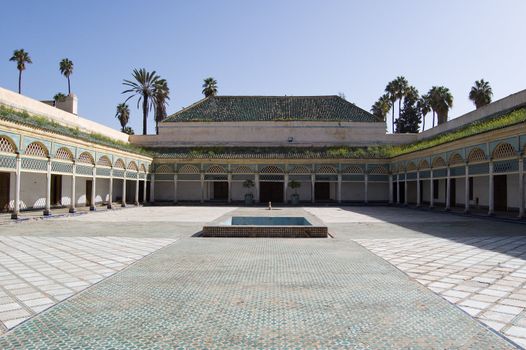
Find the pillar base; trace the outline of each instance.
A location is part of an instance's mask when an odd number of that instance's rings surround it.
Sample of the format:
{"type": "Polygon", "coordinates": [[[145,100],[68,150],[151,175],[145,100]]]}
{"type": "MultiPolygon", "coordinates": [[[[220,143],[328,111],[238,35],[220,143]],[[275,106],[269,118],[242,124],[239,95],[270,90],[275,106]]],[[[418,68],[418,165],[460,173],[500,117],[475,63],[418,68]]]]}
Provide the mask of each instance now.
{"type": "Polygon", "coordinates": [[[89,210],[92,211],[96,211],[96,210],[95,206],[90,206],[89,210]]]}
{"type": "Polygon", "coordinates": [[[69,211],[69,213],[76,213],[77,212],[76,208],[70,208],[69,211]]]}
{"type": "Polygon", "coordinates": [[[140,205],[139,202],[134,202],[135,207],[136,206],[139,206],[140,205]]]}
{"type": "Polygon", "coordinates": [[[128,206],[127,205],[126,203],[122,203],[121,206],[122,207],[124,208],[128,206]]]}
{"type": "Polygon", "coordinates": [[[43,212],[44,217],[45,216],[49,216],[51,215],[51,211],[47,209],[46,208],[43,212]]]}
{"type": "Polygon", "coordinates": [[[16,220],[19,218],[19,213],[12,213],[11,215],[11,219],[16,220]]]}
{"type": "Polygon", "coordinates": [[[111,203],[107,204],[107,209],[111,210],[112,208],[113,210],[113,205],[114,204],[111,203]]]}

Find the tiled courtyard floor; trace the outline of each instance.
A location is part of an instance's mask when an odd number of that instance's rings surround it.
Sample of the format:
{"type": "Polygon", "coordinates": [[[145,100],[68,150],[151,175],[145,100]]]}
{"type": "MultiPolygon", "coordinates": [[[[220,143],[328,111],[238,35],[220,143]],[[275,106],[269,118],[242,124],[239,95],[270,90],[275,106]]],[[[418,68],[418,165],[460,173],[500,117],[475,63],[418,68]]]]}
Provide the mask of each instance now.
{"type": "MultiPolygon", "coordinates": [[[[9,242],[8,254],[20,251],[23,256],[39,258],[39,251],[54,248],[71,255],[73,272],[67,272],[84,283],[94,274],[104,278],[103,273],[90,271],[91,256],[103,253],[94,247],[104,242],[112,242],[113,253],[96,258],[121,263],[117,256],[140,258],[137,251],[131,253],[126,249],[151,249],[154,253],[18,325],[0,338],[0,349],[138,348],[142,349],[203,348],[242,349],[248,348],[423,349],[513,349],[515,345],[429,289],[415,279],[416,275],[407,275],[392,265],[407,263],[382,258],[359,245],[357,241],[375,251],[383,240],[386,247],[392,247],[395,260],[398,251],[410,251],[423,269],[441,259],[448,265],[462,261],[478,267],[506,259],[505,268],[513,268],[508,279],[504,277],[475,282],[487,283],[485,289],[508,285],[496,281],[526,281],[526,276],[514,274],[522,265],[524,226],[394,208],[282,208],[269,212],[262,208],[206,207],[161,207],[157,208],[141,208],[0,226],[0,243],[9,242]],[[243,215],[316,216],[327,223],[335,239],[207,239],[193,236],[205,223],[233,213],[243,215]],[[452,254],[431,261],[425,260],[438,249],[452,254]],[[421,247],[428,250],[419,258],[414,250],[421,247]],[[408,249],[400,248],[400,242],[412,242],[408,249]],[[90,252],[75,254],[71,252],[89,248],[90,252]],[[471,254],[469,249],[479,249],[482,255],[471,254]],[[81,267],[79,257],[89,265],[81,267]],[[450,257],[459,254],[459,261],[450,257]]],[[[497,306],[521,307],[495,301],[489,309],[506,315],[511,309],[492,309],[497,306]]],[[[513,285],[513,294],[521,294],[523,286],[513,285]]],[[[23,301],[15,297],[16,304],[29,311],[23,301]]],[[[52,268],[61,269],[61,263],[48,261],[52,268]]],[[[0,277],[0,287],[5,288],[4,280],[0,277]]],[[[510,294],[501,299],[513,299],[510,294]]]]}

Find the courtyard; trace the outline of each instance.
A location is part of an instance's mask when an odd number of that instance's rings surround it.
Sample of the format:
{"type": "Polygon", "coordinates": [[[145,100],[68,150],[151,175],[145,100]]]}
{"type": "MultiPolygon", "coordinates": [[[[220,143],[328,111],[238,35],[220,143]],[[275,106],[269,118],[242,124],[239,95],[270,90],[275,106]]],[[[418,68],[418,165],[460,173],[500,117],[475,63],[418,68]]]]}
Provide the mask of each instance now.
{"type": "Polygon", "coordinates": [[[0,231],[0,349],[36,348],[40,349],[109,348],[222,348],[227,349],[260,348],[290,349],[301,348],[401,349],[511,349],[526,345],[526,238],[524,225],[437,212],[391,207],[278,207],[271,211],[262,207],[206,206],[140,207],[14,223],[4,220],[0,231]],[[204,224],[230,215],[249,216],[301,216],[319,219],[328,226],[332,237],[327,239],[204,238],[198,234],[204,224]]]}

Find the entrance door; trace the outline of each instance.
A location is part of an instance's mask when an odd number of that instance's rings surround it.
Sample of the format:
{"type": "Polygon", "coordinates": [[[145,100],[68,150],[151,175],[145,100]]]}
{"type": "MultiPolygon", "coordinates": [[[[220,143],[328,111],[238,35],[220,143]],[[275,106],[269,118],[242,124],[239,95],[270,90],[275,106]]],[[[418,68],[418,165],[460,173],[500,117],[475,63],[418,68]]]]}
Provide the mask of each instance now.
{"type": "Polygon", "coordinates": [[[265,203],[269,202],[279,203],[283,203],[283,182],[260,182],[260,202],[265,203]]]}
{"type": "Polygon", "coordinates": [[[228,198],[228,182],[213,182],[214,200],[227,200],[228,198]]]}
{"type": "Polygon", "coordinates": [[[456,178],[451,178],[450,181],[450,201],[449,206],[452,208],[456,206],[456,178]]]}
{"type": "Polygon", "coordinates": [[[8,211],[9,198],[10,186],[10,173],[0,173],[0,212],[4,212],[8,211]]]}
{"type": "Polygon", "coordinates": [[[91,204],[92,192],[92,180],[87,180],[86,183],[86,192],[85,190],[86,196],[86,205],[91,207],[92,203],[91,204]]]}
{"type": "Polygon", "coordinates": [[[405,182],[401,182],[399,183],[400,193],[400,203],[403,204],[405,203],[405,182]]]}
{"type": "Polygon", "coordinates": [[[496,211],[507,211],[507,175],[494,175],[494,207],[496,211]]]}
{"type": "Polygon", "coordinates": [[[328,182],[316,182],[315,185],[315,200],[318,201],[326,201],[330,200],[330,183],[328,182]]]}
{"type": "Polygon", "coordinates": [[[61,205],[62,191],[62,175],[51,175],[51,205],[53,206],[57,206],[61,205]]]}

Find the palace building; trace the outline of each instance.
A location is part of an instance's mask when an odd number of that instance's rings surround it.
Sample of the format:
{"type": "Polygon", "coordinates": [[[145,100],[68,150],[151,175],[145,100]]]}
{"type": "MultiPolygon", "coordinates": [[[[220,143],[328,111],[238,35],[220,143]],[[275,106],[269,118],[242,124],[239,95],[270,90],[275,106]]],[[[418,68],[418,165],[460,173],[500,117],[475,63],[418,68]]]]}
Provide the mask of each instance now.
{"type": "Polygon", "coordinates": [[[386,134],[386,122],[338,96],[214,96],[206,98],[170,116],[159,125],[159,135],[127,135],[57,108],[0,88],[0,208],[17,218],[20,210],[42,209],[46,215],[55,207],[69,207],[72,212],[79,206],[111,206],[148,202],[153,204],[194,203],[250,203],[247,198],[257,203],[377,203],[437,207],[445,209],[486,211],[490,214],[506,212],[524,217],[524,159],[526,151],[526,90],[512,95],[418,134],[386,134]]]}

